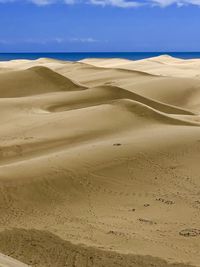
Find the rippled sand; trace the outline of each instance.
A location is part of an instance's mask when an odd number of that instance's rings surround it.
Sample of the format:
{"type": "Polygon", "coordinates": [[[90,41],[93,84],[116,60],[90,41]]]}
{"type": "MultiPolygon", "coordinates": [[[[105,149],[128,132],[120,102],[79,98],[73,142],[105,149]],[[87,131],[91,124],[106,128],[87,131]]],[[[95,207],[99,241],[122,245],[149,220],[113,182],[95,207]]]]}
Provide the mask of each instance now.
{"type": "MultiPolygon", "coordinates": [[[[89,59],[78,62],[67,62],[50,59],[41,59],[33,61],[23,60],[0,62],[0,252],[34,267],[183,267],[200,266],[200,104],[200,60],[183,60],[165,56],[136,61],[118,59],[89,59]]],[[[0,266],[5,266],[3,260],[0,256],[0,266]]]]}

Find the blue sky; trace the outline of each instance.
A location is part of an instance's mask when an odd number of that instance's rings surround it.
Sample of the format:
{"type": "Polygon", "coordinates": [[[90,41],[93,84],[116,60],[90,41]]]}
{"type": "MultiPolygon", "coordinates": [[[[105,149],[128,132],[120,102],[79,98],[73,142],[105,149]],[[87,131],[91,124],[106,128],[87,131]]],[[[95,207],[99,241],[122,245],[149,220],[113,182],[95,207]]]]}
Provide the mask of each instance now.
{"type": "Polygon", "coordinates": [[[141,1],[119,0],[0,0],[0,52],[64,52],[115,51],[150,51],[154,52],[183,51],[200,51],[200,0],[145,0],[141,1]]]}

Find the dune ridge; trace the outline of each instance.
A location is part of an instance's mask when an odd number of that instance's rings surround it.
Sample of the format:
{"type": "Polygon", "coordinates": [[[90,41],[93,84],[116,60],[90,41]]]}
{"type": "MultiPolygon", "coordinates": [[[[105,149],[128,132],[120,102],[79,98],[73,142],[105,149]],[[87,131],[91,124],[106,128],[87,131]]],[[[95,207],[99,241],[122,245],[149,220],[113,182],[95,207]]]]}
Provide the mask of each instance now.
{"type": "MultiPolygon", "coordinates": [[[[200,267],[200,236],[199,215],[200,207],[199,190],[200,186],[199,171],[200,135],[200,89],[198,73],[200,69],[200,60],[183,60],[162,56],[156,58],[134,61],[118,59],[89,59],[79,62],[71,62],[47,59],[0,62],[0,187],[0,253],[9,256],[33,267],[91,267],[123,266],[138,267],[200,267]]],[[[0,265],[4,266],[4,256],[0,256],[0,265]]]]}
{"type": "Polygon", "coordinates": [[[48,68],[41,66],[36,66],[30,68],[26,70],[21,70],[13,72],[6,72],[0,74],[0,97],[3,98],[16,97],[20,97],[37,94],[41,94],[59,91],[74,90],[80,90],[85,88],[82,86],[53,71],[48,68]]]}

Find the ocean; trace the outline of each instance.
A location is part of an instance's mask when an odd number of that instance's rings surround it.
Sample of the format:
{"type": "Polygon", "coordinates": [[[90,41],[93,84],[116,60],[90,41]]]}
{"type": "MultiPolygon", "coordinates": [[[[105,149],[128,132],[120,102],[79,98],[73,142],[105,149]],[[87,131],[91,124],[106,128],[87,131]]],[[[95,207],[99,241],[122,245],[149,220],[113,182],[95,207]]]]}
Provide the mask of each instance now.
{"type": "Polygon", "coordinates": [[[185,59],[200,58],[200,52],[169,52],[136,52],[84,52],[86,53],[78,52],[76,52],[71,53],[0,53],[0,61],[3,61],[19,59],[28,59],[32,60],[40,58],[51,58],[55,59],[64,60],[75,61],[87,58],[122,58],[126,59],[137,60],[152,57],[163,55],[168,55],[179,58],[185,59]]]}

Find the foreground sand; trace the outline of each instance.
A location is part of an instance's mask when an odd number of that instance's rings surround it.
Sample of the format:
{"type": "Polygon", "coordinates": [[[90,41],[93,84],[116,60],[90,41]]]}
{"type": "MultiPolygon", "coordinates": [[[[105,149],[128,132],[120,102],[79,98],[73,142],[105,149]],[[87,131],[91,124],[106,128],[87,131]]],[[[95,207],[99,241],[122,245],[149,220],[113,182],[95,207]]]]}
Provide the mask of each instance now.
{"type": "MultiPolygon", "coordinates": [[[[79,62],[65,62],[47,59],[40,59],[35,61],[21,60],[0,63],[0,252],[32,266],[43,267],[93,267],[183,267],[200,266],[200,165],[199,161],[200,149],[200,60],[182,60],[164,56],[140,61],[132,61],[117,59],[90,59],[79,62]]],[[[0,256],[0,266],[4,265],[0,256]]]]}

